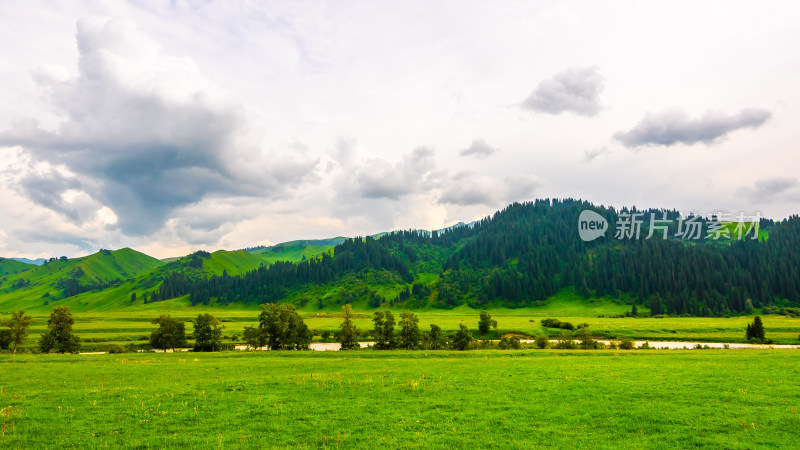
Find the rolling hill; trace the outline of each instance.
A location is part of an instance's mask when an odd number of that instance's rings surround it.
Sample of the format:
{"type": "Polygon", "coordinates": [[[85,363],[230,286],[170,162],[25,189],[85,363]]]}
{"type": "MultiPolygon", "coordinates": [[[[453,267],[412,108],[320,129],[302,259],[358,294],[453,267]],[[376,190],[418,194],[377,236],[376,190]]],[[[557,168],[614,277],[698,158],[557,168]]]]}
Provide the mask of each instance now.
{"type": "Polygon", "coordinates": [[[89,256],[72,259],[52,259],[45,264],[11,276],[5,277],[0,285],[0,304],[5,308],[32,308],[79,295],[86,292],[107,290],[130,282],[143,275],[150,273],[163,264],[158,260],[129,248],[114,251],[102,250],[89,256]]]}
{"type": "Polygon", "coordinates": [[[4,276],[16,274],[25,271],[29,270],[36,266],[29,264],[12,259],[0,258],[0,276],[4,276]]]}

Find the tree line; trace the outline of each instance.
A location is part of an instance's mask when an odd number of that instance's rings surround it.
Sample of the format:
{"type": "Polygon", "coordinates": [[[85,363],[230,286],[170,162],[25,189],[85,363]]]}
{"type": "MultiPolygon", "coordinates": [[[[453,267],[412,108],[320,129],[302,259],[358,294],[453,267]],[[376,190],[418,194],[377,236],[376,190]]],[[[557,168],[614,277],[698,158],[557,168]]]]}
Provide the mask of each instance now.
{"type": "MultiPolygon", "coordinates": [[[[441,350],[445,349],[464,350],[474,348],[475,338],[469,328],[462,322],[456,332],[447,334],[437,324],[430,324],[430,331],[421,331],[417,314],[407,310],[401,312],[397,321],[390,309],[373,311],[372,320],[373,328],[368,332],[374,340],[373,350],[441,350]]],[[[266,348],[270,350],[308,350],[314,336],[292,304],[262,304],[257,326],[244,327],[243,340],[249,349],[266,348]]],[[[40,337],[39,348],[41,352],[76,353],[80,348],[80,340],[73,331],[74,320],[68,306],[55,308],[47,323],[47,331],[40,337]]],[[[151,322],[158,327],[151,332],[149,341],[152,349],[173,350],[187,348],[188,344],[184,320],[162,315],[151,322]]],[[[580,324],[576,327],[570,323],[547,317],[539,322],[546,328],[561,329],[561,337],[555,348],[569,349],[580,348],[589,349],[604,348],[601,344],[594,340],[587,324],[580,324]],[[574,337],[580,344],[575,344],[574,337]]],[[[193,321],[194,351],[218,351],[224,349],[222,342],[224,325],[210,313],[200,313],[193,321]]],[[[32,317],[22,310],[12,313],[10,319],[0,322],[5,329],[0,330],[0,349],[11,349],[14,354],[28,337],[32,317]]],[[[360,349],[359,332],[354,322],[356,315],[351,306],[347,303],[341,310],[342,321],[336,336],[342,350],[360,349]]],[[[487,348],[492,330],[496,330],[498,325],[489,312],[484,310],[479,313],[477,328],[483,348],[487,348]]],[[[756,316],[746,329],[745,338],[752,342],[767,343],[764,326],[760,317],[756,316]]],[[[521,348],[520,338],[503,336],[497,345],[499,349],[521,348]]],[[[547,336],[540,336],[534,341],[539,348],[546,348],[550,346],[547,336]]],[[[623,339],[619,346],[624,349],[632,347],[632,340],[623,339]]]]}

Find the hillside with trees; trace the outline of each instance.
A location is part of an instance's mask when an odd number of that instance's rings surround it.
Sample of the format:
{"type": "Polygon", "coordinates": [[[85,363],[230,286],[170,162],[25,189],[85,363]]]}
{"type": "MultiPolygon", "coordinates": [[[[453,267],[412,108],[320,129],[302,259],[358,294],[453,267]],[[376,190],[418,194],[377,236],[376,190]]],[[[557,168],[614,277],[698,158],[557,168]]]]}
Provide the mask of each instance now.
{"type": "MultiPolygon", "coordinates": [[[[284,246],[211,253],[200,251],[167,263],[156,264],[115,291],[118,306],[186,297],[191,304],[251,304],[289,302],[301,307],[338,308],[345,304],[361,302],[371,308],[400,305],[406,308],[451,308],[463,305],[479,308],[498,306],[519,307],[539,305],[566,289],[586,298],[605,298],[630,304],[632,309],[649,310],[651,314],[719,316],[752,312],[754,308],[800,306],[800,254],[800,216],[777,222],[760,218],[757,231],[738,239],[732,224],[720,224],[716,217],[695,217],[689,220],[697,226],[699,239],[688,239],[677,210],[616,209],[573,199],[543,200],[513,204],[483,220],[434,232],[408,230],[382,234],[378,237],[343,239],[333,247],[320,246],[318,240],[284,246]],[[578,218],[588,208],[606,219],[609,229],[605,236],[588,243],[579,238],[578,218]],[[625,232],[625,219],[634,216],[642,218],[638,238],[625,232]],[[714,234],[728,234],[725,239],[713,239],[714,234]],[[649,220],[651,216],[660,219],[661,226],[649,220]],[[283,252],[288,260],[276,260],[283,252]]],[[[50,284],[63,298],[90,289],[103,292],[107,279],[90,280],[79,273],[77,284],[56,280],[50,284]]],[[[8,294],[23,289],[27,276],[60,264],[68,272],[78,270],[59,260],[8,278],[0,291],[0,306],[8,294]]]]}

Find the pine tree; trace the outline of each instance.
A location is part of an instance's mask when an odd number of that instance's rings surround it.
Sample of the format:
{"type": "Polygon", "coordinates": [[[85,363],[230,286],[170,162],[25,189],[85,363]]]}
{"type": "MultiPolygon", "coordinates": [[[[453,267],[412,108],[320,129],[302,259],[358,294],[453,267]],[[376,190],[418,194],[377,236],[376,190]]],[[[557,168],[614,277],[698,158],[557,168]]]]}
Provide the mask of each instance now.
{"type": "Polygon", "coordinates": [[[751,340],[757,340],[764,343],[765,337],[765,332],[762,321],[760,316],[756,316],[752,324],[748,325],[746,331],[746,339],[751,340]]]}

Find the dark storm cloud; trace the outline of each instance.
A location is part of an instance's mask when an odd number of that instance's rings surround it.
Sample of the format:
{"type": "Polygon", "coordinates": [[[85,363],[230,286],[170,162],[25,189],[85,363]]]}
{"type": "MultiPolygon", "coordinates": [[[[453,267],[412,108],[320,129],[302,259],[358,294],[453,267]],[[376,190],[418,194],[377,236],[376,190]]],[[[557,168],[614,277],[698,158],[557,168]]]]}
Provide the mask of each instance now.
{"type": "Polygon", "coordinates": [[[544,113],[557,115],[563,112],[572,112],[579,115],[591,117],[597,114],[601,109],[599,97],[604,88],[605,83],[604,78],[599,74],[597,66],[587,68],[572,68],[557,74],[550,79],[541,81],[537,87],[523,102],[521,106],[526,109],[544,113]]]}
{"type": "Polygon", "coordinates": [[[668,146],[676,144],[685,144],[689,145],[700,142],[707,144],[712,144],[722,139],[731,132],[741,129],[749,128],[754,129],[760,127],[771,117],[771,113],[765,109],[749,108],[732,115],[719,112],[708,112],[698,119],[691,119],[685,111],[677,109],[646,115],[640,122],[627,132],[617,132],[613,137],[627,147],[634,147],[655,145],[668,146]]]}
{"type": "Polygon", "coordinates": [[[469,147],[460,151],[460,156],[468,156],[480,159],[484,159],[496,153],[497,153],[497,149],[487,144],[484,139],[475,139],[469,147]]]}
{"type": "Polygon", "coordinates": [[[44,174],[34,172],[26,175],[22,178],[17,186],[21,194],[27,197],[34,202],[52,210],[63,214],[75,220],[78,219],[77,211],[72,210],[67,202],[64,201],[60,195],[53,195],[53,193],[62,193],[79,187],[79,183],[73,178],[68,178],[56,171],[50,171],[44,174]]]}
{"type": "MultiPolygon", "coordinates": [[[[48,131],[28,122],[0,135],[0,146],[20,146],[37,161],[64,168],[76,176],[66,181],[63,176],[30,176],[21,180],[22,191],[33,201],[60,212],[65,212],[58,198],[67,188],[79,190],[115,211],[123,233],[138,235],[150,233],[160,228],[174,210],[209,197],[230,195],[268,197],[278,194],[288,185],[297,184],[312,172],[317,162],[299,162],[276,157],[268,162],[261,156],[259,146],[249,133],[247,117],[238,105],[210,90],[207,82],[191,61],[185,58],[161,57],[158,45],[127,22],[111,21],[78,23],[77,39],[80,55],[77,79],[52,83],[49,87],[51,103],[66,119],[56,131],[48,131]]],[[[73,220],[80,217],[66,213],[73,220]]]]}

